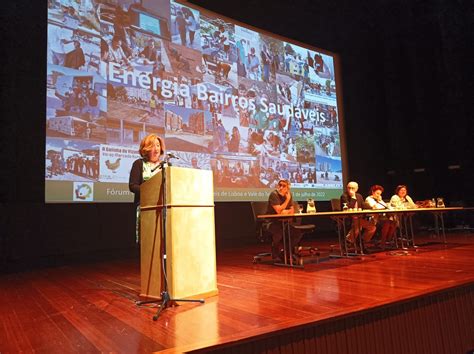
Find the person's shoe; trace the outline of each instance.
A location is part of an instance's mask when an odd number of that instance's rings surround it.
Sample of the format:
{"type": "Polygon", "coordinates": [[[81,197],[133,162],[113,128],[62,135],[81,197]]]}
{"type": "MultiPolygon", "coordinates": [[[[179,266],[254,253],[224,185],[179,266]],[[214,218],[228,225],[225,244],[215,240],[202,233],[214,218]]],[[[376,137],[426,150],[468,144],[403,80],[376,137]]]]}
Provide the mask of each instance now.
{"type": "Polygon", "coordinates": [[[273,259],[273,263],[276,264],[283,264],[284,262],[283,258],[279,257],[274,257],[273,259]]]}
{"type": "Polygon", "coordinates": [[[273,262],[276,263],[284,263],[284,254],[283,250],[280,250],[276,253],[272,254],[273,262]]]}
{"type": "Polygon", "coordinates": [[[300,259],[302,258],[297,255],[293,253],[291,256],[291,261],[293,262],[288,261],[289,264],[293,263],[294,265],[296,264],[300,264],[300,259]]]}

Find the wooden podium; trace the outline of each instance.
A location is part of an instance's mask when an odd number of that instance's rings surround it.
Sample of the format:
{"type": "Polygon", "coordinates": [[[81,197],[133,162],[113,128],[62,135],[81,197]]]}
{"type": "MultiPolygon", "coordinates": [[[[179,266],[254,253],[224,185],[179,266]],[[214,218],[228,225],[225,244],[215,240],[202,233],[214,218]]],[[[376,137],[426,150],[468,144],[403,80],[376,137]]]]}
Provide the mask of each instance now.
{"type": "Polygon", "coordinates": [[[162,215],[163,208],[167,207],[166,220],[166,243],[168,291],[172,298],[192,299],[217,295],[215,237],[213,181],[212,171],[169,166],[165,168],[166,178],[166,204],[163,206],[162,171],[141,185],[140,192],[141,272],[141,296],[156,298],[160,298],[164,285],[162,270],[162,255],[161,248],[163,231],[162,215]]]}

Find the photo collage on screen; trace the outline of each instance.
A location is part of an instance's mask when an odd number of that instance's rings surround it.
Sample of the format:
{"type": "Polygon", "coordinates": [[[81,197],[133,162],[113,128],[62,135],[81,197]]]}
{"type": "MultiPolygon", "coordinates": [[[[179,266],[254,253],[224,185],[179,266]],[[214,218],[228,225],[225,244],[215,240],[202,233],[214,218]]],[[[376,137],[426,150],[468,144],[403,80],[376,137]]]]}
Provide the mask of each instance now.
{"type": "Polygon", "coordinates": [[[229,22],[221,18],[169,0],[146,1],[134,0],[50,0],[48,6],[46,182],[73,182],[88,191],[87,199],[76,189],[71,189],[74,200],[111,200],[120,194],[131,200],[131,196],[127,195],[129,171],[134,160],[138,158],[138,147],[142,138],[151,133],[164,137],[167,150],[180,158],[172,161],[174,166],[213,170],[215,190],[240,189],[264,190],[275,187],[279,178],[289,179],[297,188],[338,188],[342,186],[341,153],[333,57],[277,39],[229,22]],[[110,186],[125,191],[109,195],[110,186]]]}

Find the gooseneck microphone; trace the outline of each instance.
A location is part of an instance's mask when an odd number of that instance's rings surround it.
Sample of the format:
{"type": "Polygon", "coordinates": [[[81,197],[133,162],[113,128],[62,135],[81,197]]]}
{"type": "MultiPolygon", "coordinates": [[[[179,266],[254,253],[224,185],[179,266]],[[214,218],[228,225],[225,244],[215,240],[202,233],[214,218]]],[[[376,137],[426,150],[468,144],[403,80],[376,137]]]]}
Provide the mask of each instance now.
{"type": "MultiPolygon", "coordinates": [[[[179,159],[179,157],[171,153],[167,153],[166,156],[167,157],[156,166],[152,169],[151,170],[152,174],[154,172],[159,168],[163,168],[164,163],[165,164],[168,164],[168,161],[171,159],[179,159]]],[[[169,165],[171,165],[170,163],[169,165]]]]}
{"type": "Polygon", "coordinates": [[[151,170],[152,173],[156,171],[158,168],[162,168],[162,166],[163,162],[160,162],[159,164],[152,169],[151,170]]]}
{"type": "Polygon", "coordinates": [[[382,205],[385,209],[389,209],[389,207],[385,204],[382,203],[378,200],[374,198],[372,198],[377,204],[382,205]]]}
{"type": "Polygon", "coordinates": [[[167,158],[168,159],[180,159],[180,158],[172,153],[168,153],[166,154],[167,158]]]}

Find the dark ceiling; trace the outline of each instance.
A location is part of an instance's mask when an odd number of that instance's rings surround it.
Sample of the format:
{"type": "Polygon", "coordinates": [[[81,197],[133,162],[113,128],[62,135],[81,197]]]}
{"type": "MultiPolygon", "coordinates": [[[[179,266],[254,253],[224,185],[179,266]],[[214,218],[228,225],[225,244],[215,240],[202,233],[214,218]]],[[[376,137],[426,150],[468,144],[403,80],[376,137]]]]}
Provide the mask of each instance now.
{"type": "MultiPolygon", "coordinates": [[[[468,1],[434,1],[386,0],[357,2],[347,0],[325,1],[240,1],[192,0],[191,3],[267,31],[295,40],[338,53],[341,59],[346,135],[350,178],[360,180],[365,188],[374,183],[385,183],[389,189],[401,182],[413,185],[421,198],[437,192],[455,199],[468,197],[456,187],[472,178],[472,151],[470,140],[474,134],[472,122],[473,100],[473,24],[474,12],[468,1]],[[460,166],[460,170],[450,170],[447,166],[460,166]],[[424,168],[425,172],[415,173],[414,169],[424,168]]],[[[468,192],[470,201],[473,193],[468,192]]]]}

